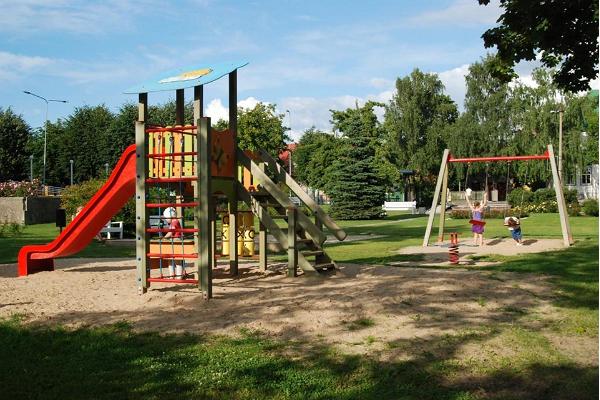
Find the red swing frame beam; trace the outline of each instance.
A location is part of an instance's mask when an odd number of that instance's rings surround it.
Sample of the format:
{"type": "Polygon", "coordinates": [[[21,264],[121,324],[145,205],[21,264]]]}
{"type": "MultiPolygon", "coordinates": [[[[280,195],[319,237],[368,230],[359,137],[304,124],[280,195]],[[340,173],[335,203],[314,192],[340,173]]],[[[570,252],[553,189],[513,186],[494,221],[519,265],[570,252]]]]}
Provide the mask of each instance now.
{"type": "Polygon", "coordinates": [[[548,151],[547,151],[542,155],[518,156],[496,156],[486,157],[464,158],[453,158],[452,155],[449,156],[447,162],[461,163],[484,162],[509,161],[515,161],[538,160],[544,160],[550,158],[548,151]]]}

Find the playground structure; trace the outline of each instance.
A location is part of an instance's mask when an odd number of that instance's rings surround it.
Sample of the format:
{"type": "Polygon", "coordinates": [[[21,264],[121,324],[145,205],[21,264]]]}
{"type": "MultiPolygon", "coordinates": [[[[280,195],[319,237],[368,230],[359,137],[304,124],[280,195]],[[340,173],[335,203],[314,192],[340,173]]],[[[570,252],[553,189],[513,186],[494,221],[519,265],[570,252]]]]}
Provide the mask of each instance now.
{"type": "Polygon", "coordinates": [[[549,144],[546,151],[541,155],[509,156],[503,156],[459,158],[452,157],[449,149],[445,149],[442,158],[441,166],[438,176],[430,213],[422,246],[428,247],[432,230],[438,202],[441,202],[439,219],[438,242],[442,242],[444,238],[445,213],[446,211],[449,168],[450,163],[498,162],[507,161],[505,162],[536,160],[549,160],[552,172],[552,182],[555,189],[564,247],[568,247],[574,243],[569,222],[569,218],[563,192],[562,183],[559,176],[553,149],[552,145],[549,144]]]}
{"type": "Polygon", "coordinates": [[[238,210],[239,202],[244,202],[259,221],[259,269],[264,272],[267,267],[267,233],[271,234],[288,253],[287,276],[296,276],[299,269],[306,273],[317,273],[335,268],[335,263],[322,248],[327,237],[323,230],[325,226],[337,240],[345,240],[346,234],[266,151],[247,152],[237,147],[237,70],[248,64],[244,62],[213,65],[201,68],[179,69],[127,90],[126,94],[138,94],[138,119],[135,124],[135,143],[126,149],[106,183],[58,237],[50,244],[25,246],[19,253],[19,276],[54,268],[54,258],[67,256],[82,250],[114,214],[135,194],[136,208],[136,257],[137,285],[140,293],[146,292],[152,282],[197,284],[206,300],[212,297],[212,270],[217,266],[216,241],[216,207],[219,199],[227,202],[223,224],[223,253],[229,257],[229,271],[232,276],[238,275],[239,256],[253,253],[253,249],[239,250],[237,244],[254,243],[254,221],[238,210]],[[204,85],[226,76],[229,82],[229,128],[223,131],[212,130],[210,118],[203,116],[204,85]],[[148,92],[175,90],[175,120],[173,126],[160,127],[148,126],[148,92]],[[184,88],[193,88],[193,111],[194,125],[184,125],[184,88]],[[307,215],[289,199],[283,186],[300,199],[311,215],[307,215]],[[176,211],[173,219],[162,216],[168,208],[176,211]],[[285,221],[287,228],[283,228],[276,222],[278,218],[285,221]]]}

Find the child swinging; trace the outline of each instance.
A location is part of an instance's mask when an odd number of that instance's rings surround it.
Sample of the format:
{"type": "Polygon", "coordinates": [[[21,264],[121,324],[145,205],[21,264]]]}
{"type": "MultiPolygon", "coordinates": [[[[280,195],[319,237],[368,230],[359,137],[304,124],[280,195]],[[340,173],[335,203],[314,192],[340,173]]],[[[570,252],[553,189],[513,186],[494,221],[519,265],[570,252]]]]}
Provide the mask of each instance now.
{"type": "Polygon", "coordinates": [[[472,228],[474,243],[475,246],[484,246],[483,236],[485,223],[483,214],[485,206],[487,205],[487,192],[484,192],[483,202],[476,201],[472,205],[469,198],[471,190],[467,189],[465,192],[465,197],[468,205],[471,210],[472,214],[472,218],[469,222],[472,224],[472,228]]]}

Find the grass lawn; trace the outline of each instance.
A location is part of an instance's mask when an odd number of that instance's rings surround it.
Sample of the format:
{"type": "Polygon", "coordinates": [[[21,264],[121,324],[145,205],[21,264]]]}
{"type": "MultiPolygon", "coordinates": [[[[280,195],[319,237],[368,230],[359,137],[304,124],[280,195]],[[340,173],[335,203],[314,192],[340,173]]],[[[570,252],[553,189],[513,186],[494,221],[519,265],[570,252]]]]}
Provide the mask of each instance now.
{"type": "MultiPolygon", "coordinates": [[[[51,242],[59,233],[59,229],[52,223],[50,224],[42,224],[26,226],[21,234],[15,237],[0,237],[0,264],[7,263],[16,263],[19,250],[23,246],[33,244],[45,244],[51,242]]],[[[76,257],[135,257],[135,249],[130,247],[112,246],[103,245],[94,241],[81,252],[73,256],[76,257]]]]}
{"type": "MultiPolygon", "coordinates": [[[[3,397],[14,399],[59,398],[232,399],[593,399],[598,397],[598,362],[585,362],[585,350],[598,345],[598,218],[578,217],[570,219],[577,244],[567,250],[519,256],[479,256],[480,260],[500,262],[494,266],[468,267],[486,276],[492,285],[505,279],[505,274],[524,274],[544,277],[551,284],[550,308],[543,311],[514,307],[504,312],[510,317],[490,323],[469,325],[450,333],[411,338],[386,344],[386,348],[366,355],[351,355],[317,341],[283,341],[260,332],[240,331],[238,337],[182,335],[134,332],[127,321],[106,327],[68,329],[58,326],[29,326],[17,315],[0,322],[0,364],[5,368],[0,380],[3,397]],[[471,349],[468,357],[464,356],[465,349],[471,349]]],[[[375,239],[330,245],[326,248],[335,260],[343,263],[380,264],[407,258],[394,252],[403,246],[421,244],[426,222],[426,217],[395,213],[380,221],[344,221],[339,224],[351,235],[370,234],[382,236],[375,239]]],[[[4,262],[14,262],[19,247],[25,244],[49,242],[56,233],[51,225],[29,226],[20,238],[0,239],[0,256],[4,262]]],[[[525,237],[561,238],[557,214],[537,214],[522,221],[525,237]]],[[[110,247],[109,255],[101,245],[93,243],[81,256],[133,256],[127,248],[110,247]]],[[[485,233],[488,238],[509,235],[501,220],[488,220],[485,233]]],[[[468,236],[470,228],[466,220],[449,220],[446,228],[468,236]]],[[[365,319],[348,324],[348,329],[362,329],[373,325],[375,320],[365,319]]],[[[480,308],[488,307],[486,298],[476,298],[480,308]]]]}

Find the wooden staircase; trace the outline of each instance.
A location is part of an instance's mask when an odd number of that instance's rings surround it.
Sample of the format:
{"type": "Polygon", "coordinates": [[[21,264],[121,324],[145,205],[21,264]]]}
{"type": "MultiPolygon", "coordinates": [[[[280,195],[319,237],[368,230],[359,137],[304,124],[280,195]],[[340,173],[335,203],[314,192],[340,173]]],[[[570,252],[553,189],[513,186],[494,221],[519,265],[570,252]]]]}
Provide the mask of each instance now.
{"type": "Polygon", "coordinates": [[[255,190],[248,190],[240,181],[238,185],[238,195],[241,200],[248,204],[261,223],[288,253],[288,276],[296,276],[299,268],[305,273],[319,273],[335,269],[336,264],[322,247],[327,237],[323,230],[323,225],[339,240],[345,240],[346,233],[337,225],[269,154],[263,151],[259,152],[260,161],[256,162],[238,148],[237,158],[240,163],[251,172],[255,182],[259,182],[255,190]],[[303,203],[310,212],[314,218],[314,222],[299,207],[292,203],[289,197],[280,187],[283,182],[303,203]],[[286,227],[281,227],[276,220],[285,221],[286,227]]]}

